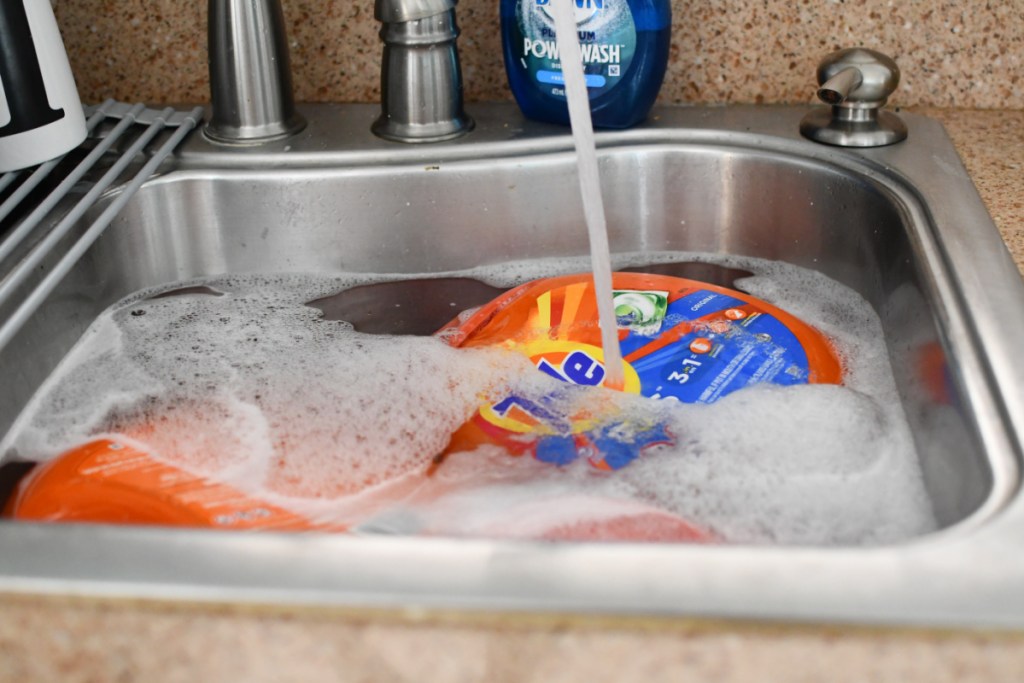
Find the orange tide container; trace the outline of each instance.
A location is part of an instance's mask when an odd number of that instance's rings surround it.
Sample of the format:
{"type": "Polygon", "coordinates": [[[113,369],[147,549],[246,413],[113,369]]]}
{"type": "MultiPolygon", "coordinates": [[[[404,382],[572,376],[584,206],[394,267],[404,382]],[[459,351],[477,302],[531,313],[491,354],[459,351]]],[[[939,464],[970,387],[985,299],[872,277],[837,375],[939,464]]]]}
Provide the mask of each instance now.
{"type": "Polygon", "coordinates": [[[32,469],[19,484],[5,511],[5,515],[24,520],[140,524],[231,529],[308,530],[318,527],[305,518],[254,497],[230,486],[193,474],[153,457],[143,446],[124,438],[103,438],[89,442],[32,469]]]}
{"type": "MultiPolygon", "coordinates": [[[[843,370],[830,342],[819,331],[782,310],[742,292],[682,278],[632,273],[613,273],[613,293],[625,378],[623,391],[656,399],[689,403],[712,403],[732,392],[754,384],[793,385],[811,383],[840,383],[843,370]]],[[[603,386],[606,374],[592,280],[588,273],[534,281],[514,289],[476,311],[472,316],[441,331],[451,344],[461,347],[500,346],[527,355],[539,370],[570,385],[603,386]]],[[[646,448],[675,441],[663,425],[618,420],[612,415],[564,414],[555,402],[510,396],[495,404],[483,406],[477,415],[454,434],[452,450],[468,450],[482,443],[497,443],[514,453],[530,452],[538,459],[563,466],[582,456],[598,469],[615,470],[630,463],[646,448]]]]}

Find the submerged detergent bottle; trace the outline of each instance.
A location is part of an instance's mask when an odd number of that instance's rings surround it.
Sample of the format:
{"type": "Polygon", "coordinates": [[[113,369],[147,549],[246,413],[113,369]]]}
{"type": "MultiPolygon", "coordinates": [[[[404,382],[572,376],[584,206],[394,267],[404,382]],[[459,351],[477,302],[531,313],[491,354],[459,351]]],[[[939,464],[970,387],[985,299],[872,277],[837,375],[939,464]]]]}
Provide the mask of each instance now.
{"type": "Polygon", "coordinates": [[[671,17],[670,0],[501,0],[500,8],[505,65],[512,91],[524,115],[532,119],[569,125],[569,118],[551,2],[574,2],[576,23],[583,57],[593,122],[596,127],[623,128],[637,124],[645,118],[656,98],[665,74],[669,53],[671,17]]]}

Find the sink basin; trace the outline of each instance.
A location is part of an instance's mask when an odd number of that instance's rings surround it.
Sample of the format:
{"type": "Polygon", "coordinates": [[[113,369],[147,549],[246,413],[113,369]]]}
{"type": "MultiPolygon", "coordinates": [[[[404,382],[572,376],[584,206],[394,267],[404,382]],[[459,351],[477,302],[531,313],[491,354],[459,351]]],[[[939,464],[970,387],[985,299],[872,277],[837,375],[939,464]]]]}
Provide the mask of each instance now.
{"type": "MultiPolygon", "coordinates": [[[[0,524],[0,591],[71,592],[121,597],[358,606],[651,614],[905,624],[1024,626],[1023,502],[1018,495],[1024,425],[1024,367],[1014,357],[1024,333],[1024,285],[943,129],[933,120],[907,113],[909,140],[890,147],[851,151],[810,143],[797,134],[805,108],[730,108],[662,108],[641,128],[598,135],[611,245],[614,252],[696,252],[779,260],[820,272],[860,293],[878,313],[938,531],[906,541],[877,547],[772,547],[520,542],[364,536],[261,534],[93,525],[0,524]],[[931,391],[919,368],[926,352],[944,390],[931,391]]],[[[458,141],[432,146],[399,146],[370,136],[375,107],[321,105],[303,111],[310,124],[298,137],[258,147],[222,148],[193,135],[158,176],[147,182],[9,346],[0,351],[0,434],[8,431],[31,397],[97,315],[122,297],[147,287],[225,273],[351,272],[394,275],[463,271],[480,265],[587,254],[570,139],[563,129],[525,122],[507,105],[478,106],[476,131],[458,141]]]]}

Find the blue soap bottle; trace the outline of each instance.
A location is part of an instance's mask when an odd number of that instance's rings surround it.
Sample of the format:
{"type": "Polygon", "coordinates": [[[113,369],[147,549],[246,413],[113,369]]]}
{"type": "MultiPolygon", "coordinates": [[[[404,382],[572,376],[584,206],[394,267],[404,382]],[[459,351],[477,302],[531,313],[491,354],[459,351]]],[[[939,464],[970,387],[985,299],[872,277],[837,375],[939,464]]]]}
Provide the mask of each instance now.
{"type": "Polygon", "coordinates": [[[641,122],[653,106],[665,74],[669,54],[671,19],[670,0],[501,0],[500,8],[505,66],[512,92],[524,115],[532,119],[568,125],[569,118],[550,2],[575,2],[575,15],[584,61],[593,122],[596,127],[625,128],[641,122]]]}

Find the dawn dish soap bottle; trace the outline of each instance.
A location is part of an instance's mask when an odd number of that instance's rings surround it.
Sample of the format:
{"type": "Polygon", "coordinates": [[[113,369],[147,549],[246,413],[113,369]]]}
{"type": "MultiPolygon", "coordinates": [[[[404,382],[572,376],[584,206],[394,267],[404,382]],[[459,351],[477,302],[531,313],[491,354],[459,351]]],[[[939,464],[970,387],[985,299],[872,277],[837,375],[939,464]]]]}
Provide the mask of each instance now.
{"type": "Polygon", "coordinates": [[[596,127],[625,128],[641,122],[654,104],[665,74],[669,53],[671,21],[670,0],[501,0],[500,8],[505,66],[512,91],[520,108],[528,118],[567,125],[569,120],[551,2],[575,2],[575,17],[582,51],[593,122],[596,127]]]}

